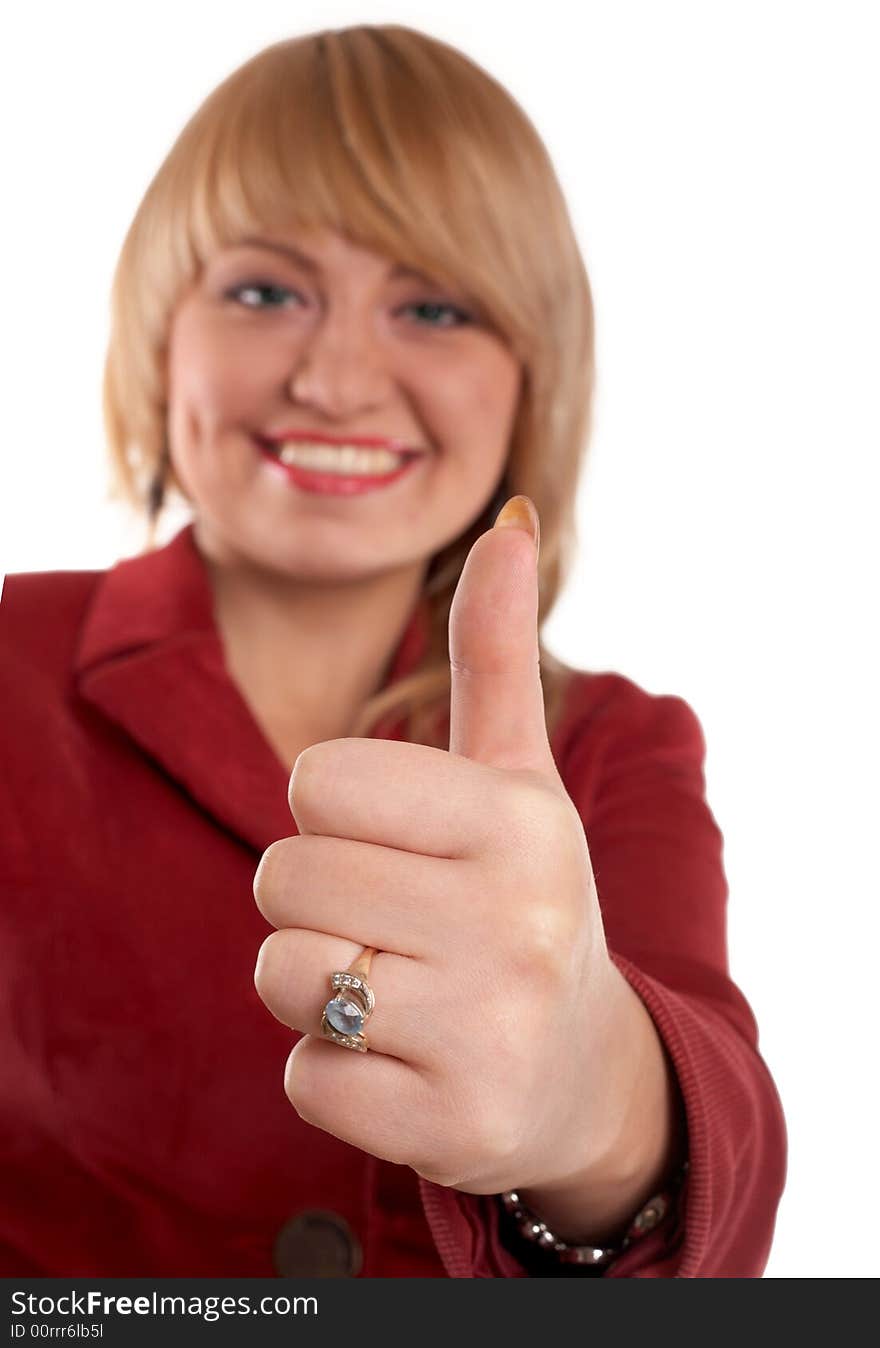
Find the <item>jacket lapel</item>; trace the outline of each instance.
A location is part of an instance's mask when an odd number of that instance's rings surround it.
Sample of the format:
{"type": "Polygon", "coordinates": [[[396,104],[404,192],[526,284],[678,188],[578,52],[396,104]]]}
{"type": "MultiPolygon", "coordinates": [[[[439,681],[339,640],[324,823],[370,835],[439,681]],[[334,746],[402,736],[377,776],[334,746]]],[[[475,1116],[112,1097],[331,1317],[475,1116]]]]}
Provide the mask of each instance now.
{"type": "MultiPolygon", "coordinates": [[[[81,697],[121,729],[225,828],[262,853],[277,838],[297,833],[287,802],[288,770],[271,747],[226,668],[222,642],[214,620],[212,591],[206,567],[196,547],[190,522],[163,548],[121,561],[99,576],[80,636],[74,674],[81,697]]],[[[424,649],[427,633],[427,609],[423,600],[413,611],[396,650],[384,686],[397,681],[414,666],[424,649]]],[[[399,726],[386,737],[397,739],[399,726]]]]}

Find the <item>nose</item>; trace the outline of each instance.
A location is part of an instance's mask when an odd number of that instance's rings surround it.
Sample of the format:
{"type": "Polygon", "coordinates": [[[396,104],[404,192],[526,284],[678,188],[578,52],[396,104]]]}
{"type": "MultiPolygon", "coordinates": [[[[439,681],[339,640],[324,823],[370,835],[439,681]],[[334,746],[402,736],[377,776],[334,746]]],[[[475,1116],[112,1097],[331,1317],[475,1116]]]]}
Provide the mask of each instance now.
{"type": "Polygon", "coordinates": [[[299,350],[295,369],[290,379],[289,390],[295,402],[308,405],[332,419],[347,420],[373,408],[381,406],[388,396],[390,376],[375,333],[368,318],[340,310],[321,314],[299,350]]]}

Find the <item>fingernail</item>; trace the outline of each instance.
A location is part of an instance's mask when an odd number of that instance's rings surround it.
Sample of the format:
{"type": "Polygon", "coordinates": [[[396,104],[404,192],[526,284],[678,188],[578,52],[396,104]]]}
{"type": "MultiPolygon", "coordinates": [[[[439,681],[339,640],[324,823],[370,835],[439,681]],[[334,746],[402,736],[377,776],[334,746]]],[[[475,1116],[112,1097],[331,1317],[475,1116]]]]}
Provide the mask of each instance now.
{"type": "Polygon", "coordinates": [[[540,547],[540,523],[538,513],[534,504],[526,495],[517,495],[508,499],[497,516],[493,528],[516,528],[521,529],[530,534],[538,552],[540,547]]]}

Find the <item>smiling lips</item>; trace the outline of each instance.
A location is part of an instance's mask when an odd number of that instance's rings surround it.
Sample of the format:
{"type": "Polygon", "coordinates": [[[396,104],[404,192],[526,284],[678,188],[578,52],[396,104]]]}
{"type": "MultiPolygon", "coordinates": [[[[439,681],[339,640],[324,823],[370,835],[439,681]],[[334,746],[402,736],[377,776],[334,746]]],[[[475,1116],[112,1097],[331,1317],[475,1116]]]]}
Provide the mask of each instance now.
{"type": "Polygon", "coordinates": [[[422,454],[415,451],[396,452],[388,448],[364,448],[353,442],[330,444],[313,441],[309,439],[286,440],[275,443],[265,440],[259,441],[259,447],[264,456],[296,486],[307,492],[349,496],[389,486],[405,474],[422,454]]]}
{"type": "Polygon", "coordinates": [[[287,442],[279,446],[272,447],[269,452],[275,453],[281,462],[287,466],[296,465],[304,468],[343,475],[350,474],[374,476],[393,472],[404,464],[412,455],[398,453],[385,448],[367,449],[348,444],[333,447],[322,444],[287,442]]]}
{"type": "Polygon", "coordinates": [[[268,452],[276,456],[285,466],[345,476],[383,477],[400,469],[421,451],[397,439],[375,436],[333,436],[328,433],[308,430],[288,430],[262,437],[262,443],[268,452]]]}

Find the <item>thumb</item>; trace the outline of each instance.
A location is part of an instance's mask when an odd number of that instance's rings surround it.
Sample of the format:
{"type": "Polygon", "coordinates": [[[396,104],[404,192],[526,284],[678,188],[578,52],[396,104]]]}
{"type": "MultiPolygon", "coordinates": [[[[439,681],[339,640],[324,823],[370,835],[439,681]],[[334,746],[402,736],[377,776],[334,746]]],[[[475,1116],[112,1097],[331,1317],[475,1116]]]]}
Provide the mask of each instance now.
{"type": "Polygon", "coordinates": [[[538,612],[538,582],[537,563],[540,533],[537,511],[528,496],[510,497],[491,528],[477,539],[467,557],[452,601],[449,623],[449,644],[451,669],[450,752],[496,767],[542,771],[558,779],[547,734],[540,677],[537,620],[538,612]]]}

